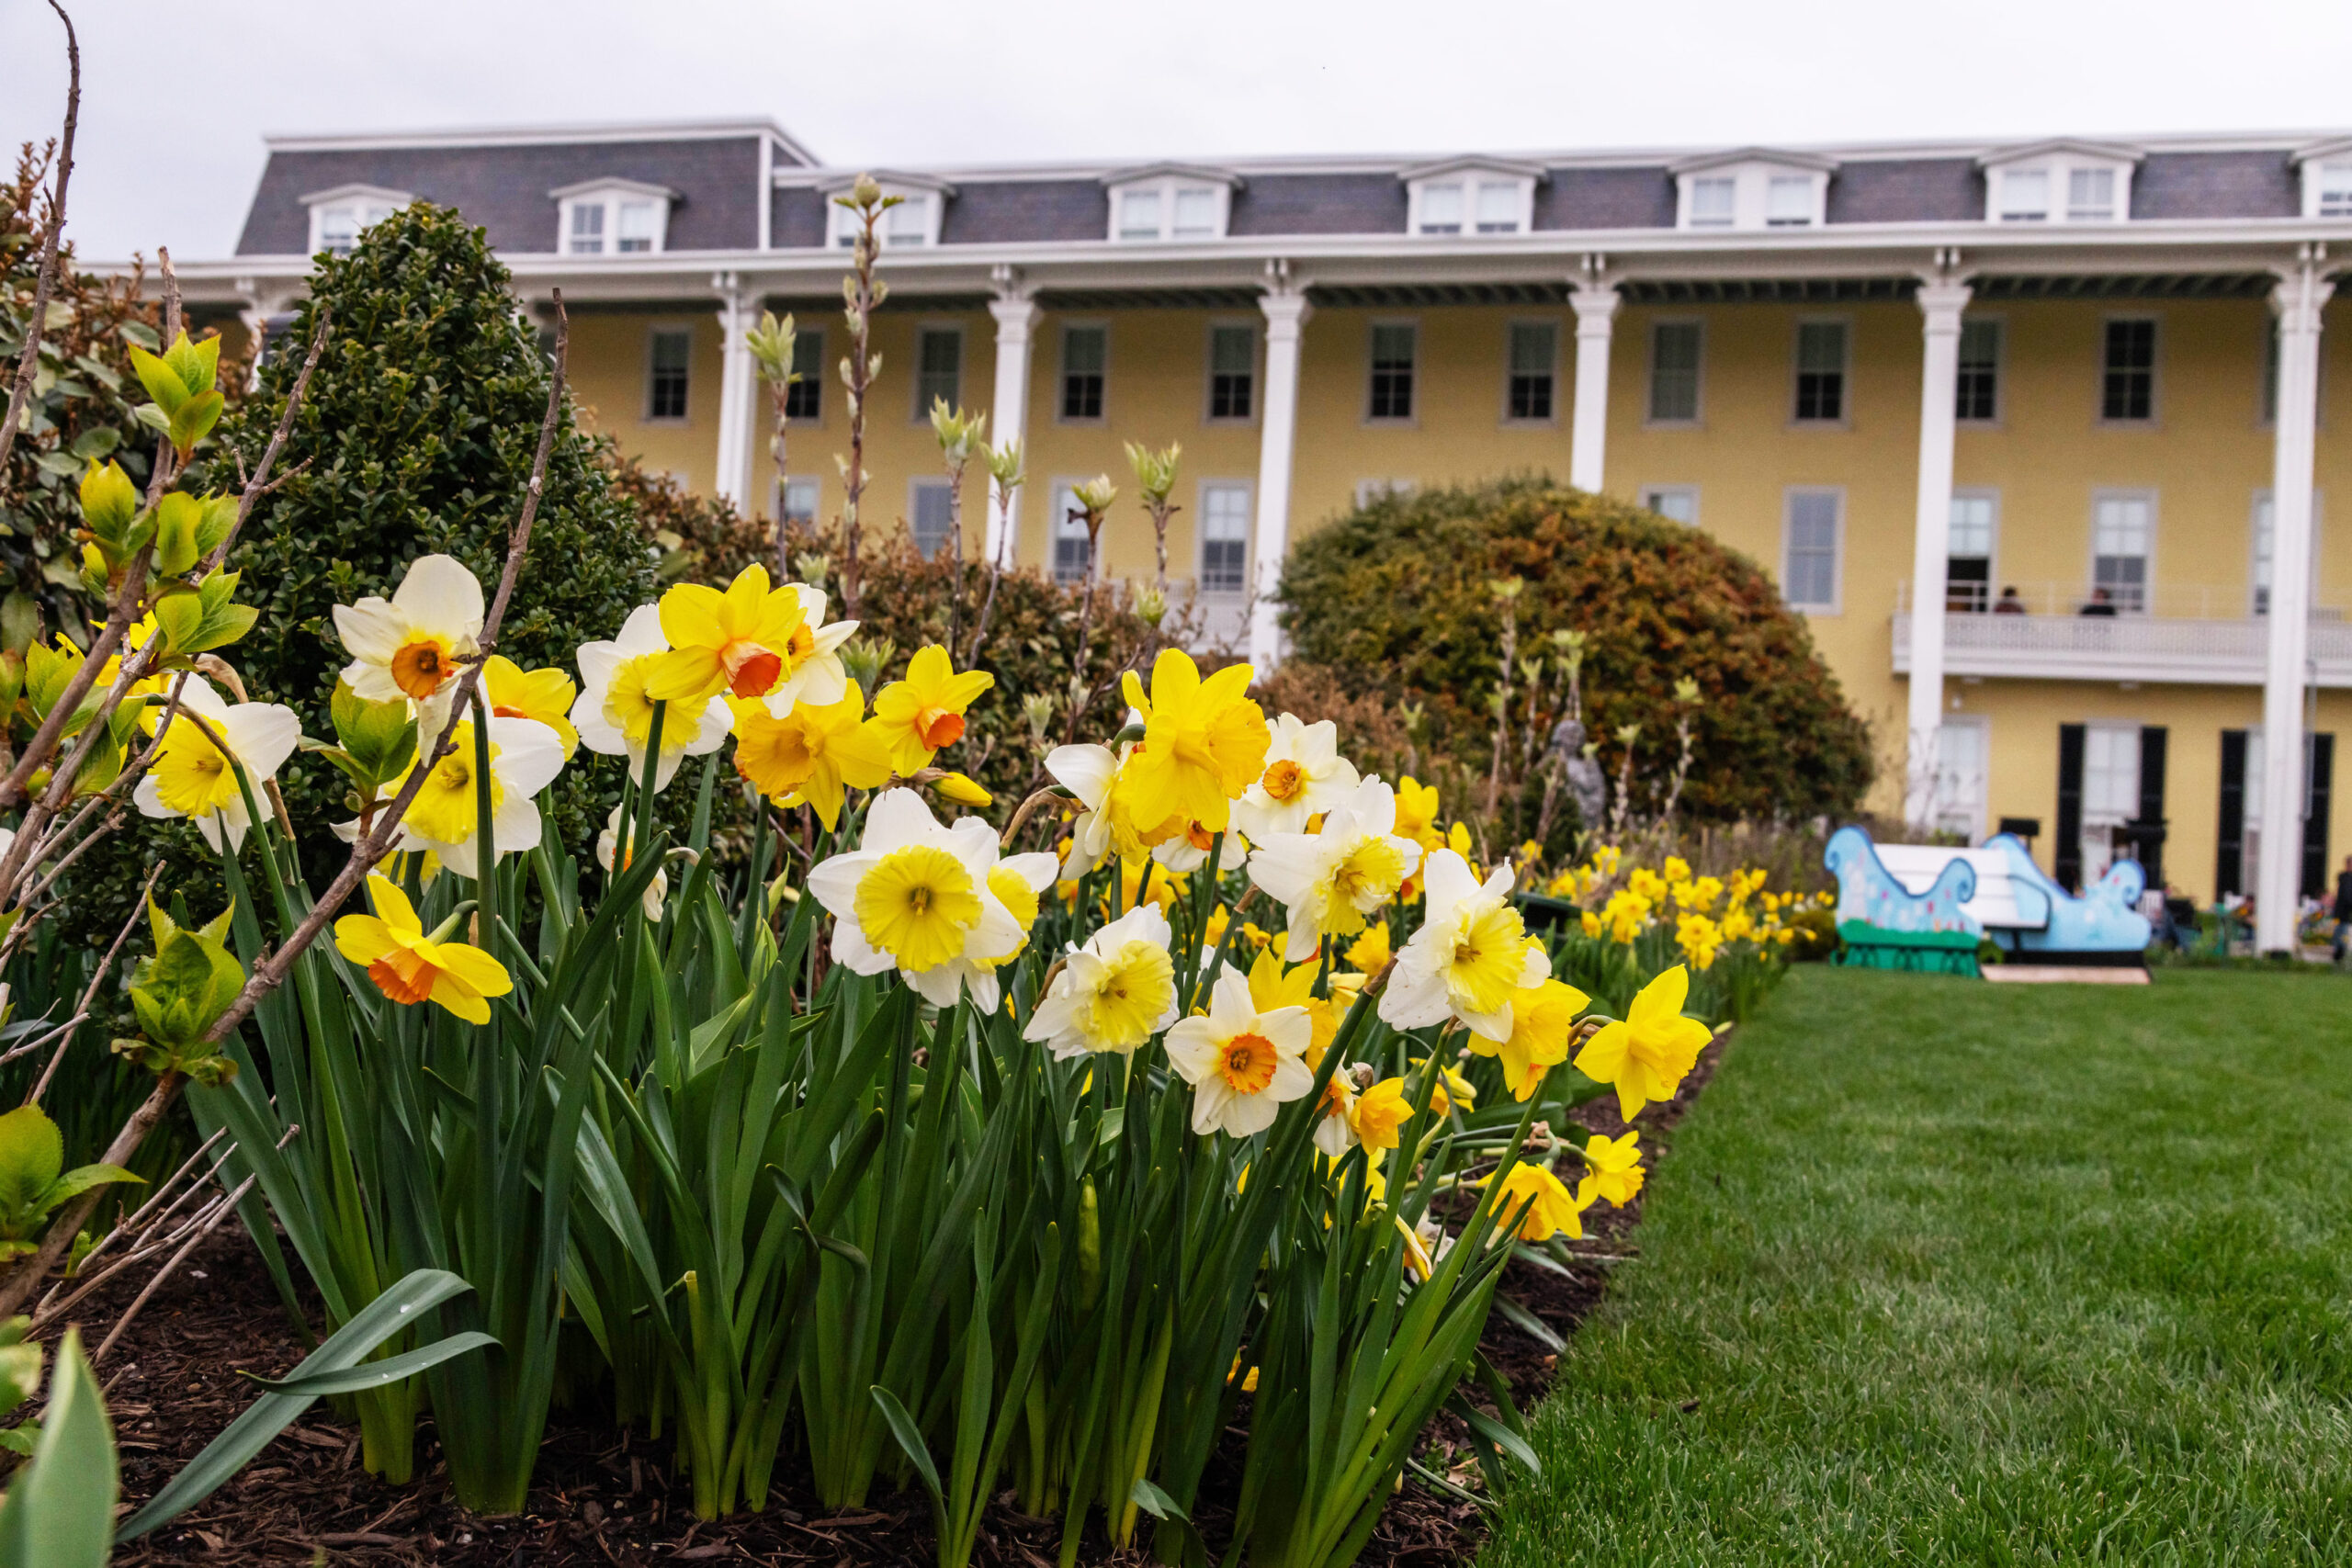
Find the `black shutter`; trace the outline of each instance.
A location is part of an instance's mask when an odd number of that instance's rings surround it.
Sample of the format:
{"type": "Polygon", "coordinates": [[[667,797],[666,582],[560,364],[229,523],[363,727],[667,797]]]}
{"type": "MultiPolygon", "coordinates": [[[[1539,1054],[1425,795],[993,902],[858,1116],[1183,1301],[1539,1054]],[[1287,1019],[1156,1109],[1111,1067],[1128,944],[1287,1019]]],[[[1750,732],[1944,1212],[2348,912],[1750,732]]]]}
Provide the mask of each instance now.
{"type": "Polygon", "coordinates": [[[2221,732],[2221,779],[2215,888],[2215,899],[2245,892],[2244,859],[2245,795],[2248,733],[2242,729],[2226,729],[2221,732]]]}
{"type": "Polygon", "coordinates": [[[2333,733],[2314,733],[2305,737],[2307,769],[2306,812],[2301,839],[2301,894],[2305,897],[2323,897],[2328,892],[2329,831],[2332,784],[2333,733]]]}
{"type": "Polygon", "coordinates": [[[2163,870],[2165,773],[2167,732],[2164,727],[2143,726],[2140,732],[2140,778],[2138,816],[2148,835],[2136,845],[2137,856],[2143,864],[2146,887],[2160,892],[2165,886],[2163,870]]]}
{"type": "Polygon", "coordinates": [[[2059,763],[2054,852],[2055,881],[2070,891],[2078,891],[2081,875],[2082,794],[2085,752],[2086,727],[2082,725],[2061,725],[2059,741],[2059,763]]]}

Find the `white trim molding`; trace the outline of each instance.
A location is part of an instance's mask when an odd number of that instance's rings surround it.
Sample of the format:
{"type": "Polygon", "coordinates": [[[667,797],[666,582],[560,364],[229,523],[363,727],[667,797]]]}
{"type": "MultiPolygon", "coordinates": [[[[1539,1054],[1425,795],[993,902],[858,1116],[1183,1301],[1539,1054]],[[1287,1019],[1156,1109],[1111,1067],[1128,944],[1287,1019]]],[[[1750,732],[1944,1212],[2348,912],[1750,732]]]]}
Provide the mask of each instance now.
{"type": "Polygon", "coordinates": [[[1231,195],[1241,185],[1238,175],[1193,166],[1163,164],[1104,177],[1102,182],[1108,197],[1107,240],[1123,244],[1194,242],[1223,239],[1227,234],[1231,195]]]}

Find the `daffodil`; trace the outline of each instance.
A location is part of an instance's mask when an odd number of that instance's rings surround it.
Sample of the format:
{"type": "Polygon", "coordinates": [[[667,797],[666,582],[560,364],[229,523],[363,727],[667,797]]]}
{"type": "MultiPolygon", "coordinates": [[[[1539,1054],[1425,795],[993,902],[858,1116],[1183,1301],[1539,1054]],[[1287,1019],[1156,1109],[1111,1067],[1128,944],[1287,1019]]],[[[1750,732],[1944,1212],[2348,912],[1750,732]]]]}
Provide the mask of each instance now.
{"type": "Polygon", "coordinates": [[[1634,998],[1624,1021],[1609,1022],[1596,1032],[1576,1057],[1576,1066],[1592,1079],[1616,1087],[1622,1116],[1629,1122],[1646,1102],[1670,1100],[1713,1035],[1706,1024],[1681,1015],[1689,987],[1688,970],[1679,964],[1657,976],[1634,998]]]}
{"type": "Polygon", "coordinates": [[[231,757],[242,766],[261,811],[274,815],[275,808],[265,786],[300,742],[300,723],[293,710],[281,705],[249,703],[229,705],[203,678],[189,674],[180,694],[181,711],[163,731],[158,752],[132,795],[144,817],[192,818],[208,844],[217,852],[240,850],[252,821],[231,757]]]}
{"type": "Polygon", "coordinates": [[[576,696],[575,683],[560,670],[552,668],[526,671],[503,655],[492,655],[483,662],[481,682],[492,716],[529,719],[545,725],[558,735],[567,762],[575,755],[581,738],[568,716],[576,696]]]}
{"type": "MultiPolygon", "coordinates": [[[[534,848],[542,841],[541,818],[535,798],[558,775],[565,762],[560,739],[550,728],[535,720],[492,716],[487,726],[492,858],[534,848]]],[[[479,867],[480,790],[474,722],[467,719],[455,727],[452,750],[429,768],[401,822],[401,850],[430,850],[451,873],[472,879],[479,867]]],[[[391,798],[406,781],[385,784],[383,797],[391,798]]],[[[424,766],[429,742],[411,770],[424,766]]]]}
{"type": "Polygon", "coordinates": [[[1206,866],[1213,849],[1218,855],[1214,875],[1243,869],[1250,848],[1248,839],[1236,828],[1228,828],[1220,837],[1195,821],[1187,825],[1183,830],[1152,847],[1151,857],[1173,874],[1186,876],[1206,866]]]}
{"type": "Polygon", "coordinates": [[[1042,894],[1056,881],[1059,862],[1051,852],[1035,852],[1003,858],[987,870],[987,885],[1020,927],[1020,941],[1002,953],[987,956],[984,961],[1000,969],[1024,950],[1040,908],[1042,894]]]}
{"type": "Polygon", "coordinates": [[[1509,901],[1513,874],[1508,865],[1497,868],[1482,886],[1460,856],[1449,849],[1430,852],[1423,867],[1427,882],[1424,919],[1397,957],[1379,1006],[1379,1017],[1397,1029],[1414,1029],[1457,1017],[1474,1032],[1500,1043],[1512,1036],[1512,996],[1548,978],[1549,964],[1540,946],[1529,941],[1520,913],[1509,901]]]}
{"type": "Polygon", "coordinates": [[[936,645],[926,645],[911,656],[905,677],[884,687],[874,702],[874,723],[888,748],[896,772],[908,777],[930,764],[934,753],[960,739],[965,730],[965,715],[970,705],[994,685],[994,676],[983,671],[955,671],[949,651],[936,645]]]}
{"type": "Polygon", "coordinates": [[[779,718],[766,704],[730,700],[737,738],[735,763],[739,773],[769,798],[782,805],[809,804],[829,830],[837,828],[847,788],[873,789],[888,783],[892,772],[883,739],[863,724],[864,694],[846,685],[839,700],[830,704],[798,703],[779,718]]]}
{"type": "Polygon", "coordinates": [[[1136,860],[1161,843],[1200,826],[1179,817],[1164,817],[1146,822],[1136,816],[1136,774],[1132,767],[1138,748],[1124,745],[1117,753],[1100,744],[1058,746],[1046,756],[1046,773],[1076,797],[1081,808],[1072,828],[1072,867],[1079,871],[1091,870],[1114,850],[1123,859],[1136,860]]]}
{"type": "Polygon", "coordinates": [[[1166,1047],[1172,1068],[1194,1089],[1193,1130],[1199,1134],[1216,1130],[1246,1138],[1272,1125],[1280,1104],[1305,1097],[1313,1088],[1314,1074],[1302,1058],[1313,1031],[1306,1008],[1292,1005],[1261,1010],[1246,978],[1229,970],[1218,976],[1207,1016],[1181,1019],[1167,1032],[1166,1047]]]}
{"type": "Polygon", "coordinates": [[[1521,1240],[1539,1243],[1562,1233],[1571,1239],[1582,1237],[1581,1214],[1590,1200],[1580,1200],[1545,1166],[1521,1161],[1503,1179],[1495,1205],[1498,1224],[1524,1209],[1514,1228],[1501,1228],[1497,1238],[1514,1234],[1521,1240]]]}
{"type": "Polygon", "coordinates": [[[1510,1039],[1498,1043],[1474,1032],[1469,1038],[1469,1049],[1481,1055],[1500,1056],[1505,1083],[1521,1103],[1532,1097],[1552,1066],[1565,1061],[1577,1016],[1590,1003],[1588,995],[1558,980],[1547,977],[1536,986],[1513,992],[1511,1008],[1513,1026],[1510,1039]]]}
{"type": "Polygon", "coordinates": [[[1391,934],[1385,921],[1371,922],[1364,932],[1346,949],[1343,955],[1348,964],[1367,976],[1377,974],[1390,963],[1393,957],[1391,934]]]}
{"type": "MultiPolygon", "coordinates": [[[[595,844],[597,860],[608,876],[614,873],[616,856],[624,871],[633,863],[634,846],[624,852],[618,843],[621,809],[616,804],[609,816],[605,828],[599,832],[595,844]]],[[[662,918],[667,889],[666,871],[657,870],[641,897],[640,905],[647,919],[658,922],[662,918]]]]}
{"type": "Polygon", "coordinates": [[[1348,936],[1366,930],[1366,917],[1391,900],[1420,858],[1419,845],[1395,833],[1395,795],[1385,783],[1376,778],[1362,781],[1324,816],[1318,833],[1271,833],[1250,855],[1251,880],[1288,908],[1287,958],[1300,962],[1316,951],[1324,936],[1348,936]]]}
{"type": "MultiPolygon", "coordinates": [[[[577,660],[584,686],[569,716],[583,745],[601,755],[627,755],[633,779],[643,774],[656,703],[648,682],[657,660],[670,649],[656,605],[640,605],[629,615],[614,640],[586,643],[578,649],[577,660]]],[[[663,711],[660,759],[655,776],[655,791],[665,789],[685,756],[707,754],[723,745],[729,730],[729,711],[706,698],[671,701],[663,711]]]]}
{"type": "Polygon", "coordinates": [[[1357,1095],[1344,1067],[1331,1074],[1317,1106],[1317,1120],[1313,1140],[1319,1151],[1329,1159],[1337,1160],[1360,1141],[1354,1116],[1357,1095]]]}
{"type": "Polygon", "coordinates": [[[1638,1130],[1630,1130],[1615,1140],[1600,1134],[1590,1136],[1583,1151],[1588,1173],[1579,1181],[1577,1194],[1579,1204],[1588,1206],[1596,1197],[1607,1199],[1613,1206],[1622,1207],[1641,1190],[1645,1178],[1637,1144],[1638,1130]]]}
{"type": "Polygon", "coordinates": [[[1340,1011],[1333,999],[1314,997],[1313,990],[1317,971],[1311,964],[1288,966],[1270,950],[1261,952],[1248,972],[1247,984],[1254,1004],[1263,1010],[1294,1005],[1306,1010],[1313,1032],[1303,1056],[1310,1071],[1319,1070],[1324,1053],[1335,1037],[1340,1021],[1340,1011]]]}
{"type": "Polygon", "coordinates": [[[1331,809],[1354,790],[1360,778],[1353,765],[1339,754],[1337,725],[1329,719],[1307,725],[1286,712],[1272,721],[1264,771],[1234,805],[1234,818],[1251,839],[1261,840],[1272,834],[1302,832],[1310,816],[1331,809]]]}
{"type": "Polygon", "coordinates": [[[801,583],[774,587],[763,565],[747,565],[723,592],[701,584],[681,583],[665,592],[659,605],[660,625],[668,646],[647,677],[647,692],[655,699],[674,702],[713,698],[723,693],[742,700],[779,698],[779,712],[802,700],[824,704],[839,701],[844,678],[837,649],[856,630],[856,622],[821,626],[823,594],[801,583]]]}
{"type": "Polygon", "coordinates": [[[1434,785],[1420,784],[1409,774],[1400,778],[1396,791],[1396,819],[1395,830],[1402,836],[1413,839],[1426,849],[1441,848],[1444,840],[1435,828],[1435,821],[1440,810],[1439,792],[1434,785]]]}
{"type": "Polygon", "coordinates": [[[1262,774],[1271,736],[1261,708],[1246,695],[1254,673],[1248,664],[1230,665],[1204,680],[1192,658],[1180,649],[1167,649],[1155,660],[1148,694],[1133,671],[1124,677],[1123,689],[1129,705],[1144,716],[1145,737],[1126,763],[1134,777],[1134,819],[1139,824],[1196,822],[1214,833],[1229,821],[1231,801],[1262,774]]]}
{"type": "Polygon", "coordinates": [[[1355,1137],[1367,1148],[1374,1163],[1399,1145],[1402,1125],[1413,1115],[1413,1106],[1403,1091],[1403,1079],[1393,1077],[1374,1083],[1355,1097],[1350,1113],[1355,1137]]]}
{"type": "Polygon", "coordinates": [[[994,962],[1018,950],[1026,933],[989,885],[998,845],[994,831],[982,818],[966,818],[944,827],[915,791],[893,788],[875,797],[858,849],[820,862],[809,874],[808,887],[836,920],[831,953],[855,974],[876,975],[895,967],[931,1003],[951,1007],[969,984],[976,1006],[992,1011],[999,1002],[994,962]]]}
{"type": "Polygon", "coordinates": [[[338,635],[353,659],[341,674],[357,696],[371,701],[410,699],[429,716],[424,728],[436,734],[446,720],[446,701],[467,660],[475,656],[486,613],[482,590],[472,572],[452,557],[438,554],[421,557],[410,565],[390,601],[369,595],[354,605],[334,605],[334,617],[338,635]]]}
{"type": "Polygon", "coordinates": [[[336,948],[346,960],[364,967],[370,979],[390,1000],[406,1006],[430,1000],[466,1021],[481,1025],[489,1021],[488,998],[505,995],[514,988],[508,971],[491,954],[467,943],[447,940],[447,928],[428,938],[411,902],[392,881],[371,874],[367,884],[374,915],[348,915],[335,921],[336,948]]]}
{"type": "Polygon", "coordinates": [[[1146,903],[1101,929],[1084,945],[1073,948],[1030,1021],[1023,1037],[1047,1043],[1058,1060],[1091,1052],[1131,1053],[1174,1020],[1178,1010],[1170,943],[1172,931],[1159,908],[1146,903]]]}

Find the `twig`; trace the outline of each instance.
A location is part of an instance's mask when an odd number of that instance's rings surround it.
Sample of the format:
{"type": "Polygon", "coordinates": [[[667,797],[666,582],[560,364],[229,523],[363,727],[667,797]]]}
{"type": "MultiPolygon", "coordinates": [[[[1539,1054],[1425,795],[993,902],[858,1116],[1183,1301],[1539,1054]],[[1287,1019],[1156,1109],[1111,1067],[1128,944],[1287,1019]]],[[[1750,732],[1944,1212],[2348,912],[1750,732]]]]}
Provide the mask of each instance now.
{"type": "Polygon", "coordinates": [[[229,1214],[259,1179],[256,1175],[248,1177],[226,1200],[215,1206],[207,1221],[154,1275],[119,1319],[90,1360],[95,1367],[118,1342],[158,1289],[229,1214]]]}
{"type": "MultiPolygon", "coordinates": [[[[154,886],[168,863],[159,859],[151,870],[139,898],[91,979],[78,1005],[75,1022],[86,1020],[98,992],[132,930],[147,908],[154,886]]],[[[53,1078],[72,1041],[70,1024],[65,1041],[62,1042],[23,1102],[26,1106],[38,1104],[53,1078]]]]}
{"type": "MultiPolygon", "coordinates": [[[[147,1214],[170,1195],[203,1158],[212,1146],[227,1135],[228,1128],[222,1127],[207,1139],[143,1203],[97,1241],[81,1261],[85,1268],[120,1237],[135,1232],[144,1224],[147,1214]]],[[[97,1282],[95,1277],[82,1275],[74,1280],[58,1281],[35,1309],[36,1331],[43,1317],[68,1308],[97,1282]],[[62,1303],[57,1302],[58,1293],[70,1283],[83,1287],[62,1303]]],[[[102,1278],[110,1276],[116,1270],[110,1268],[102,1278]]]]}
{"type": "Polygon", "coordinates": [[[237,514],[229,533],[202,563],[197,576],[207,577],[224,561],[257,501],[283,480],[271,479],[271,471],[289,434],[328,338],[331,321],[331,306],[322,301],[316,310],[314,335],[304,363],[288,397],[287,407],[252,477],[243,486],[237,514]]]}
{"type": "Polygon", "coordinates": [[[49,203],[48,222],[34,292],[28,326],[4,422],[0,422],[0,468],[6,468],[36,374],[48,303],[53,288],[66,213],[66,198],[73,165],[80,96],[80,61],[77,37],[70,17],[57,0],[49,0],[66,29],[69,62],[69,93],[54,185],[49,203]]]}

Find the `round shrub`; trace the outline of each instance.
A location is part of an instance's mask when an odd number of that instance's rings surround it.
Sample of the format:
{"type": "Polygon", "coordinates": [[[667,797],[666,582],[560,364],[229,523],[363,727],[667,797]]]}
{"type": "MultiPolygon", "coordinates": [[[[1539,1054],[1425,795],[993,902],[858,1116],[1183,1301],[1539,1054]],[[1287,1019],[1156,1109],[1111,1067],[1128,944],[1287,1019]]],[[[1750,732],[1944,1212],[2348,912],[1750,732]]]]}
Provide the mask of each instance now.
{"type": "Polygon", "coordinates": [[[1502,628],[1490,582],[1516,576],[1525,583],[1515,605],[1521,655],[1555,630],[1580,630],[1589,637],[1582,679],[1586,723],[1614,781],[1620,726],[1640,724],[1634,765],[1637,778],[1670,774],[1678,752],[1670,693],[1679,678],[1698,682],[1693,759],[1680,809],[1697,820],[1800,818],[1853,810],[1872,781],[1872,760],[1866,726],[1847,708],[1838,682],[1762,568],[1706,535],[1606,497],[1571,490],[1542,478],[1513,478],[1483,485],[1385,497],[1339,518],[1295,547],[1283,581],[1283,620],[1299,659],[1331,669],[1350,691],[1426,704],[1428,742],[1485,776],[1502,628]]]}

